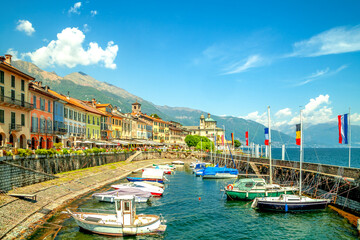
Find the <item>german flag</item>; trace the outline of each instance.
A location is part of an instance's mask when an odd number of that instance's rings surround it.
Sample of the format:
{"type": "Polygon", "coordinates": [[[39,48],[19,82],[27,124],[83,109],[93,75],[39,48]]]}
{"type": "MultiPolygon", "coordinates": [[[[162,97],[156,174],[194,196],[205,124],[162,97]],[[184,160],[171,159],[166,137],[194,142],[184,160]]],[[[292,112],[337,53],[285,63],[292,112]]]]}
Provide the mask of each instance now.
{"type": "Polygon", "coordinates": [[[301,124],[296,124],[296,145],[301,145],[301,124]]]}

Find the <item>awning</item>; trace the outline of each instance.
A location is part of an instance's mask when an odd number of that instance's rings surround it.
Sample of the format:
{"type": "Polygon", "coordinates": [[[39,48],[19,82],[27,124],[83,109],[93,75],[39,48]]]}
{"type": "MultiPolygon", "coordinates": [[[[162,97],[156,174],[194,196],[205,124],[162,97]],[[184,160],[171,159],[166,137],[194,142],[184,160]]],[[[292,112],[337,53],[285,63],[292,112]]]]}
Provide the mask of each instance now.
{"type": "Polygon", "coordinates": [[[106,143],[98,142],[94,143],[97,145],[106,145],[106,143]]]}
{"type": "Polygon", "coordinates": [[[82,143],[93,143],[95,142],[89,141],[85,141],[82,143]]]}
{"type": "Polygon", "coordinates": [[[129,145],[129,142],[121,140],[113,140],[114,143],[124,145],[129,145]]]}

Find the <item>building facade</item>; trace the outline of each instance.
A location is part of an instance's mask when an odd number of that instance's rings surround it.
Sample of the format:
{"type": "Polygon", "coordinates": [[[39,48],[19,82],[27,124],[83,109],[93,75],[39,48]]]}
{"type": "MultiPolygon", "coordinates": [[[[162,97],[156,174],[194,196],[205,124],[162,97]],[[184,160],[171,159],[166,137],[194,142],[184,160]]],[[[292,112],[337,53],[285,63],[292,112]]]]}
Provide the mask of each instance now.
{"type": "Polygon", "coordinates": [[[33,108],[33,106],[29,101],[29,82],[36,79],[22,72],[11,65],[11,55],[5,55],[5,57],[0,57],[0,147],[5,145],[20,148],[28,148],[28,143],[30,143],[30,112],[33,108]]]}
{"type": "Polygon", "coordinates": [[[31,104],[33,104],[33,109],[31,112],[31,149],[49,149],[53,147],[54,134],[53,127],[53,106],[54,100],[58,100],[58,98],[51,94],[48,90],[48,86],[43,86],[41,81],[34,82],[29,83],[29,93],[31,101],[31,104]]]}

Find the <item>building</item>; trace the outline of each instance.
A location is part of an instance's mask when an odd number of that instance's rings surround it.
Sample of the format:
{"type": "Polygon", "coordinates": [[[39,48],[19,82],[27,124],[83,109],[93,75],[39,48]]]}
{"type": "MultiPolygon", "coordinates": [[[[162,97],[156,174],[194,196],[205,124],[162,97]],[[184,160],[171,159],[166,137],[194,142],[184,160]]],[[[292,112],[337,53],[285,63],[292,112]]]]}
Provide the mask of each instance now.
{"type": "Polygon", "coordinates": [[[204,136],[208,138],[212,141],[214,141],[214,136],[216,136],[217,142],[217,146],[221,145],[221,141],[222,137],[224,134],[224,130],[221,128],[217,127],[217,122],[211,118],[210,112],[207,118],[205,118],[202,114],[200,118],[200,122],[199,126],[184,126],[184,128],[188,131],[190,135],[195,135],[204,136]]]}
{"type": "Polygon", "coordinates": [[[122,124],[124,116],[123,115],[118,109],[118,107],[114,106],[112,112],[113,117],[112,118],[112,133],[113,139],[121,139],[122,133],[122,124]]]}
{"type": "Polygon", "coordinates": [[[27,148],[30,141],[30,112],[33,108],[33,106],[29,101],[29,82],[36,79],[22,72],[11,65],[11,55],[5,55],[5,57],[0,56],[0,146],[6,145],[18,148],[27,148]]]}
{"type": "Polygon", "coordinates": [[[61,142],[67,147],[77,146],[77,141],[81,141],[85,139],[86,135],[86,112],[84,108],[79,104],[77,99],[73,98],[68,95],[68,96],[63,95],[49,89],[49,92],[66,103],[64,107],[64,121],[65,125],[66,133],[65,135],[61,136],[61,142]]]}
{"type": "Polygon", "coordinates": [[[53,144],[54,137],[53,120],[54,115],[53,112],[53,104],[55,100],[59,99],[49,92],[48,86],[42,86],[42,81],[34,81],[29,83],[29,95],[31,100],[31,104],[33,104],[33,109],[31,112],[31,149],[48,149],[52,148],[53,144]]]}
{"type": "Polygon", "coordinates": [[[189,133],[180,123],[172,121],[170,121],[169,124],[169,134],[170,132],[169,139],[169,143],[174,144],[178,144],[180,145],[185,144],[185,138],[189,133]]]}
{"type": "Polygon", "coordinates": [[[101,118],[101,139],[104,140],[111,140],[113,139],[112,132],[112,122],[113,114],[112,116],[113,107],[111,104],[107,103],[108,104],[103,104],[97,103],[95,99],[93,99],[93,101],[95,104],[97,109],[103,113],[103,115],[101,118]]]}
{"type": "Polygon", "coordinates": [[[54,139],[54,143],[59,143],[63,137],[67,132],[66,127],[65,129],[64,111],[64,107],[66,103],[66,102],[58,98],[57,100],[54,100],[53,105],[53,121],[54,139]]]}

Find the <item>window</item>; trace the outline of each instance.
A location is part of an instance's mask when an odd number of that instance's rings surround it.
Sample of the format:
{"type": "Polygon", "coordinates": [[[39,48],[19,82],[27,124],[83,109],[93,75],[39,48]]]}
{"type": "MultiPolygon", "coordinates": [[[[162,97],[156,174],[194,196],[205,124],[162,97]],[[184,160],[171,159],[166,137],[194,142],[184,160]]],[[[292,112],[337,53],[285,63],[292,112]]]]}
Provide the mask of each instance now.
{"type": "Polygon", "coordinates": [[[68,118],[68,109],[66,108],[64,108],[64,117],[67,118],[68,118]]]}
{"type": "Polygon", "coordinates": [[[97,118],[97,124],[99,127],[99,118],[97,118]]]}
{"type": "Polygon", "coordinates": [[[48,112],[51,112],[51,103],[52,102],[48,101],[48,112]]]}
{"type": "Polygon", "coordinates": [[[15,76],[11,75],[11,87],[15,88],[15,76]]]}
{"type": "Polygon", "coordinates": [[[73,110],[69,110],[69,118],[72,119],[73,119],[73,110]]]}
{"type": "Polygon", "coordinates": [[[74,112],[74,120],[77,121],[77,114],[78,114],[75,110],[74,112]]]}
{"type": "Polygon", "coordinates": [[[14,100],[15,100],[15,90],[11,90],[11,99],[14,100]]]}
{"type": "Polygon", "coordinates": [[[45,99],[40,98],[40,110],[45,111],[45,99]]]}
{"type": "Polygon", "coordinates": [[[0,86],[0,95],[2,102],[4,98],[4,87],[2,86],[0,86]]]}
{"type": "Polygon", "coordinates": [[[95,117],[93,115],[93,125],[95,125],[95,117]]]}
{"type": "Polygon", "coordinates": [[[4,83],[4,72],[2,71],[0,71],[0,83],[4,83]]]}
{"type": "Polygon", "coordinates": [[[38,107],[36,105],[36,96],[33,96],[33,104],[34,108],[38,107]]]}
{"type": "Polygon", "coordinates": [[[88,124],[90,124],[90,116],[88,116],[88,124]]]}
{"type": "Polygon", "coordinates": [[[25,104],[25,94],[23,93],[21,93],[21,105],[24,106],[25,104]]]}
{"type": "Polygon", "coordinates": [[[21,114],[21,126],[25,126],[25,114],[21,114]]]}
{"type": "Polygon", "coordinates": [[[0,123],[4,123],[4,110],[1,110],[0,108],[0,123]]]}
{"type": "Polygon", "coordinates": [[[21,80],[21,91],[25,91],[25,81],[23,80],[21,80]]]}

